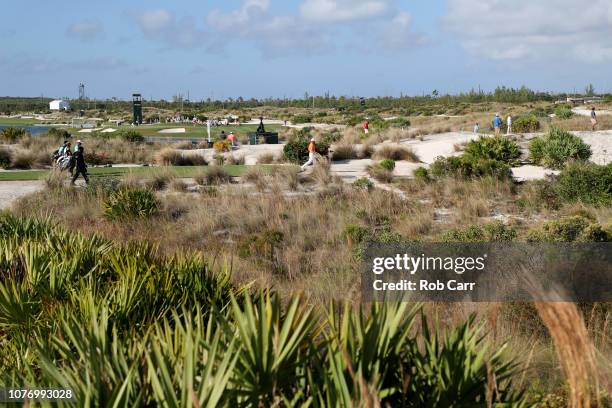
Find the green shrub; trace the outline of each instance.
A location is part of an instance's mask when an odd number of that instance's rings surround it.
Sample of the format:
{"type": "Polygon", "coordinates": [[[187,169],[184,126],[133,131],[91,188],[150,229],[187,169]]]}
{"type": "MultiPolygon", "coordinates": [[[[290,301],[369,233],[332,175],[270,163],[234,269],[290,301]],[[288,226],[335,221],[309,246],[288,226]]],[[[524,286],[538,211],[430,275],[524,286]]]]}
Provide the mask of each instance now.
{"type": "Polygon", "coordinates": [[[394,127],[401,128],[410,127],[411,123],[409,119],[404,117],[399,117],[387,121],[390,127],[394,127]]]}
{"type": "Polygon", "coordinates": [[[454,177],[465,178],[489,176],[501,179],[511,178],[511,174],[510,165],[496,160],[488,159],[474,159],[470,156],[462,155],[463,156],[439,157],[431,165],[428,172],[434,177],[438,178],[445,177],[454,177]]]}
{"type": "Polygon", "coordinates": [[[1,139],[8,143],[15,143],[21,138],[26,136],[26,131],[22,128],[17,128],[9,127],[3,129],[0,133],[0,139],[1,139]]]}
{"type": "Polygon", "coordinates": [[[148,218],[158,213],[159,209],[159,203],[153,192],[149,190],[131,189],[122,189],[111,193],[104,203],[104,213],[107,218],[111,220],[119,220],[135,218],[148,218]]]}
{"type": "Polygon", "coordinates": [[[125,130],[120,130],[118,136],[124,140],[124,141],[132,143],[142,143],[146,140],[145,139],[140,133],[135,130],[131,129],[123,129],[125,130]]]}
{"type": "Polygon", "coordinates": [[[612,236],[600,225],[583,216],[572,216],[570,217],[564,217],[559,220],[546,222],[539,228],[530,231],[527,236],[528,242],[608,242],[612,241],[612,236]]]}
{"type": "Polygon", "coordinates": [[[370,179],[366,177],[361,177],[353,182],[353,187],[357,189],[365,190],[369,191],[373,189],[374,185],[370,179]]]}
{"type": "Polygon", "coordinates": [[[503,136],[496,137],[483,137],[469,142],[465,147],[464,154],[475,160],[486,159],[495,160],[506,163],[511,164],[517,160],[520,156],[520,151],[519,146],[508,138],[503,136]]]}
{"type": "Polygon", "coordinates": [[[390,171],[393,171],[395,168],[395,161],[391,159],[384,159],[378,163],[379,166],[390,171]]]}
{"type": "Polygon", "coordinates": [[[574,114],[569,106],[565,105],[559,105],[559,106],[555,108],[554,113],[555,114],[557,118],[563,119],[567,119],[571,118],[574,114]]]}
{"type": "MultiPolygon", "coordinates": [[[[298,131],[293,133],[289,140],[285,145],[283,149],[284,158],[293,163],[301,163],[307,160],[308,156],[308,145],[310,142],[311,136],[309,131],[298,131]]],[[[316,152],[324,156],[327,156],[330,144],[323,140],[316,143],[316,152]]]]}
{"type": "Polygon", "coordinates": [[[546,136],[532,140],[529,147],[531,160],[536,163],[555,169],[561,169],[569,161],[585,161],[589,159],[591,155],[591,150],[589,145],[584,142],[581,138],[563,130],[556,128],[552,128],[546,136]]]}
{"type": "Polygon", "coordinates": [[[513,228],[505,226],[502,222],[493,222],[482,225],[472,225],[463,229],[453,229],[444,233],[441,238],[442,242],[507,242],[516,240],[517,232],[513,228]]]}
{"type": "Polygon", "coordinates": [[[579,201],[588,204],[596,206],[608,207],[612,206],[612,163],[604,166],[591,163],[574,163],[567,166],[558,177],[555,184],[555,190],[562,201],[575,202],[579,201]]]}
{"type": "Polygon", "coordinates": [[[4,169],[6,169],[10,167],[12,160],[12,153],[9,149],[2,147],[4,148],[0,148],[0,167],[4,169]]]}
{"type": "Polygon", "coordinates": [[[545,118],[549,117],[550,114],[554,113],[554,107],[550,105],[549,106],[543,107],[538,107],[531,111],[530,115],[535,116],[539,118],[545,118]]]}
{"type": "Polygon", "coordinates": [[[415,178],[416,179],[422,181],[428,182],[432,180],[429,174],[429,170],[427,168],[423,167],[417,167],[419,168],[415,169],[413,174],[415,178]]]}
{"type": "Polygon", "coordinates": [[[313,116],[305,114],[299,114],[293,116],[292,123],[296,124],[311,123],[313,122],[313,116]]]}
{"type": "Polygon", "coordinates": [[[513,127],[513,132],[520,133],[530,133],[537,132],[540,128],[540,123],[538,119],[535,115],[527,115],[525,116],[521,116],[513,120],[512,129],[513,127]]]}

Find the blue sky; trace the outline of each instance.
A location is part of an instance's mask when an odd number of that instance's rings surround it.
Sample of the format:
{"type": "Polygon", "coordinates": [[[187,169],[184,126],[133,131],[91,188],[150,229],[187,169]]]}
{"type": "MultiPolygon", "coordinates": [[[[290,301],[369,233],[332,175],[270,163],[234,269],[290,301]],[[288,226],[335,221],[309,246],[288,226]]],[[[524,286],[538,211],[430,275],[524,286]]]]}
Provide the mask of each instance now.
{"type": "Polygon", "coordinates": [[[0,95],[25,96],[77,97],[79,81],[85,82],[87,96],[99,98],[116,97],[127,100],[133,91],[139,91],[147,98],[171,98],[173,94],[189,92],[192,100],[234,97],[301,97],[306,93],[320,95],[327,91],[336,95],[362,96],[430,93],[434,88],[443,93],[454,93],[479,87],[489,90],[498,85],[515,86],[526,85],[537,90],[572,91],[593,82],[597,91],[612,91],[612,3],[608,0],[592,0],[587,3],[573,0],[361,0],[326,0],[126,1],[87,2],[70,0],[58,2],[38,1],[3,3],[0,30],[0,95]]]}

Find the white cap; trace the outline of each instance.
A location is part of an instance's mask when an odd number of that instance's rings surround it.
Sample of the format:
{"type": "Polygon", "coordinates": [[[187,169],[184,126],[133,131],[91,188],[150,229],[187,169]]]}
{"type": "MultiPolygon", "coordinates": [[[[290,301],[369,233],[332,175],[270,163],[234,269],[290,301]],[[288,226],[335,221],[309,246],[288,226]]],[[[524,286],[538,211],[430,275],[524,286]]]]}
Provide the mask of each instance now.
{"type": "Polygon", "coordinates": [[[311,142],[315,142],[315,138],[311,138],[311,142]]]}
{"type": "Polygon", "coordinates": [[[82,141],[81,140],[77,140],[77,143],[82,143],[82,141]]]}

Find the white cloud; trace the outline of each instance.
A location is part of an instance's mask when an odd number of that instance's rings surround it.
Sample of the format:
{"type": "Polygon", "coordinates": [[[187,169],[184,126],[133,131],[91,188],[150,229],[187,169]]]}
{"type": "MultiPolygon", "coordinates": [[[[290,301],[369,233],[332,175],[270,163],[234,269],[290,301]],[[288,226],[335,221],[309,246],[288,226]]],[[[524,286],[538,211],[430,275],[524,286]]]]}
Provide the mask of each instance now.
{"type": "Polygon", "coordinates": [[[552,58],[559,59],[569,58],[591,62],[612,60],[612,3],[608,0],[591,0],[585,3],[573,0],[516,0],[512,2],[497,0],[448,0],[448,13],[445,19],[446,27],[458,36],[463,46],[472,54],[498,60],[516,60],[552,58]]]}
{"type": "Polygon", "coordinates": [[[99,21],[88,20],[83,21],[72,24],[68,27],[66,31],[66,35],[70,37],[75,37],[83,41],[90,41],[94,39],[98,36],[104,31],[103,26],[99,21]]]}
{"type": "Polygon", "coordinates": [[[329,23],[346,22],[371,18],[376,18],[389,13],[392,8],[390,0],[305,0],[300,7],[301,16],[308,21],[329,23]]]}
{"type": "Polygon", "coordinates": [[[277,56],[295,53],[307,54],[321,51],[329,46],[324,33],[311,27],[299,18],[294,16],[276,16],[271,14],[269,0],[245,0],[240,8],[228,13],[224,13],[219,10],[214,10],[207,16],[207,24],[222,33],[222,38],[217,42],[225,44],[229,40],[238,38],[253,41],[262,51],[267,56],[277,56]]]}
{"type": "Polygon", "coordinates": [[[195,19],[191,17],[184,17],[178,20],[175,14],[167,10],[161,9],[157,10],[148,10],[138,14],[132,14],[142,32],[148,39],[159,41],[169,48],[195,48],[207,45],[207,33],[197,28],[195,19]]]}
{"type": "Polygon", "coordinates": [[[380,42],[385,49],[394,51],[404,49],[411,48],[417,45],[422,45],[425,41],[425,37],[413,31],[413,18],[411,14],[404,11],[400,11],[392,18],[389,24],[385,24],[380,36],[380,42]]]}

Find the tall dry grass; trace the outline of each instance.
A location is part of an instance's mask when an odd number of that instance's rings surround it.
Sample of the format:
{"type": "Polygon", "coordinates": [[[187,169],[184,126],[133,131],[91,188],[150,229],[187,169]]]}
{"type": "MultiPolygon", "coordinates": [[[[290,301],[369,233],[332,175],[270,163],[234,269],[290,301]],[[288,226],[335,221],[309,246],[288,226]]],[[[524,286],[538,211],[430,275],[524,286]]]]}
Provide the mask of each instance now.
{"type": "Polygon", "coordinates": [[[539,315],[547,327],[553,340],[559,359],[570,388],[570,406],[577,408],[589,408],[596,405],[599,385],[598,371],[595,362],[594,348],[588,333],[582,316],[574,303],[564,302],[536,302],[535,305],[539,315]]]}

